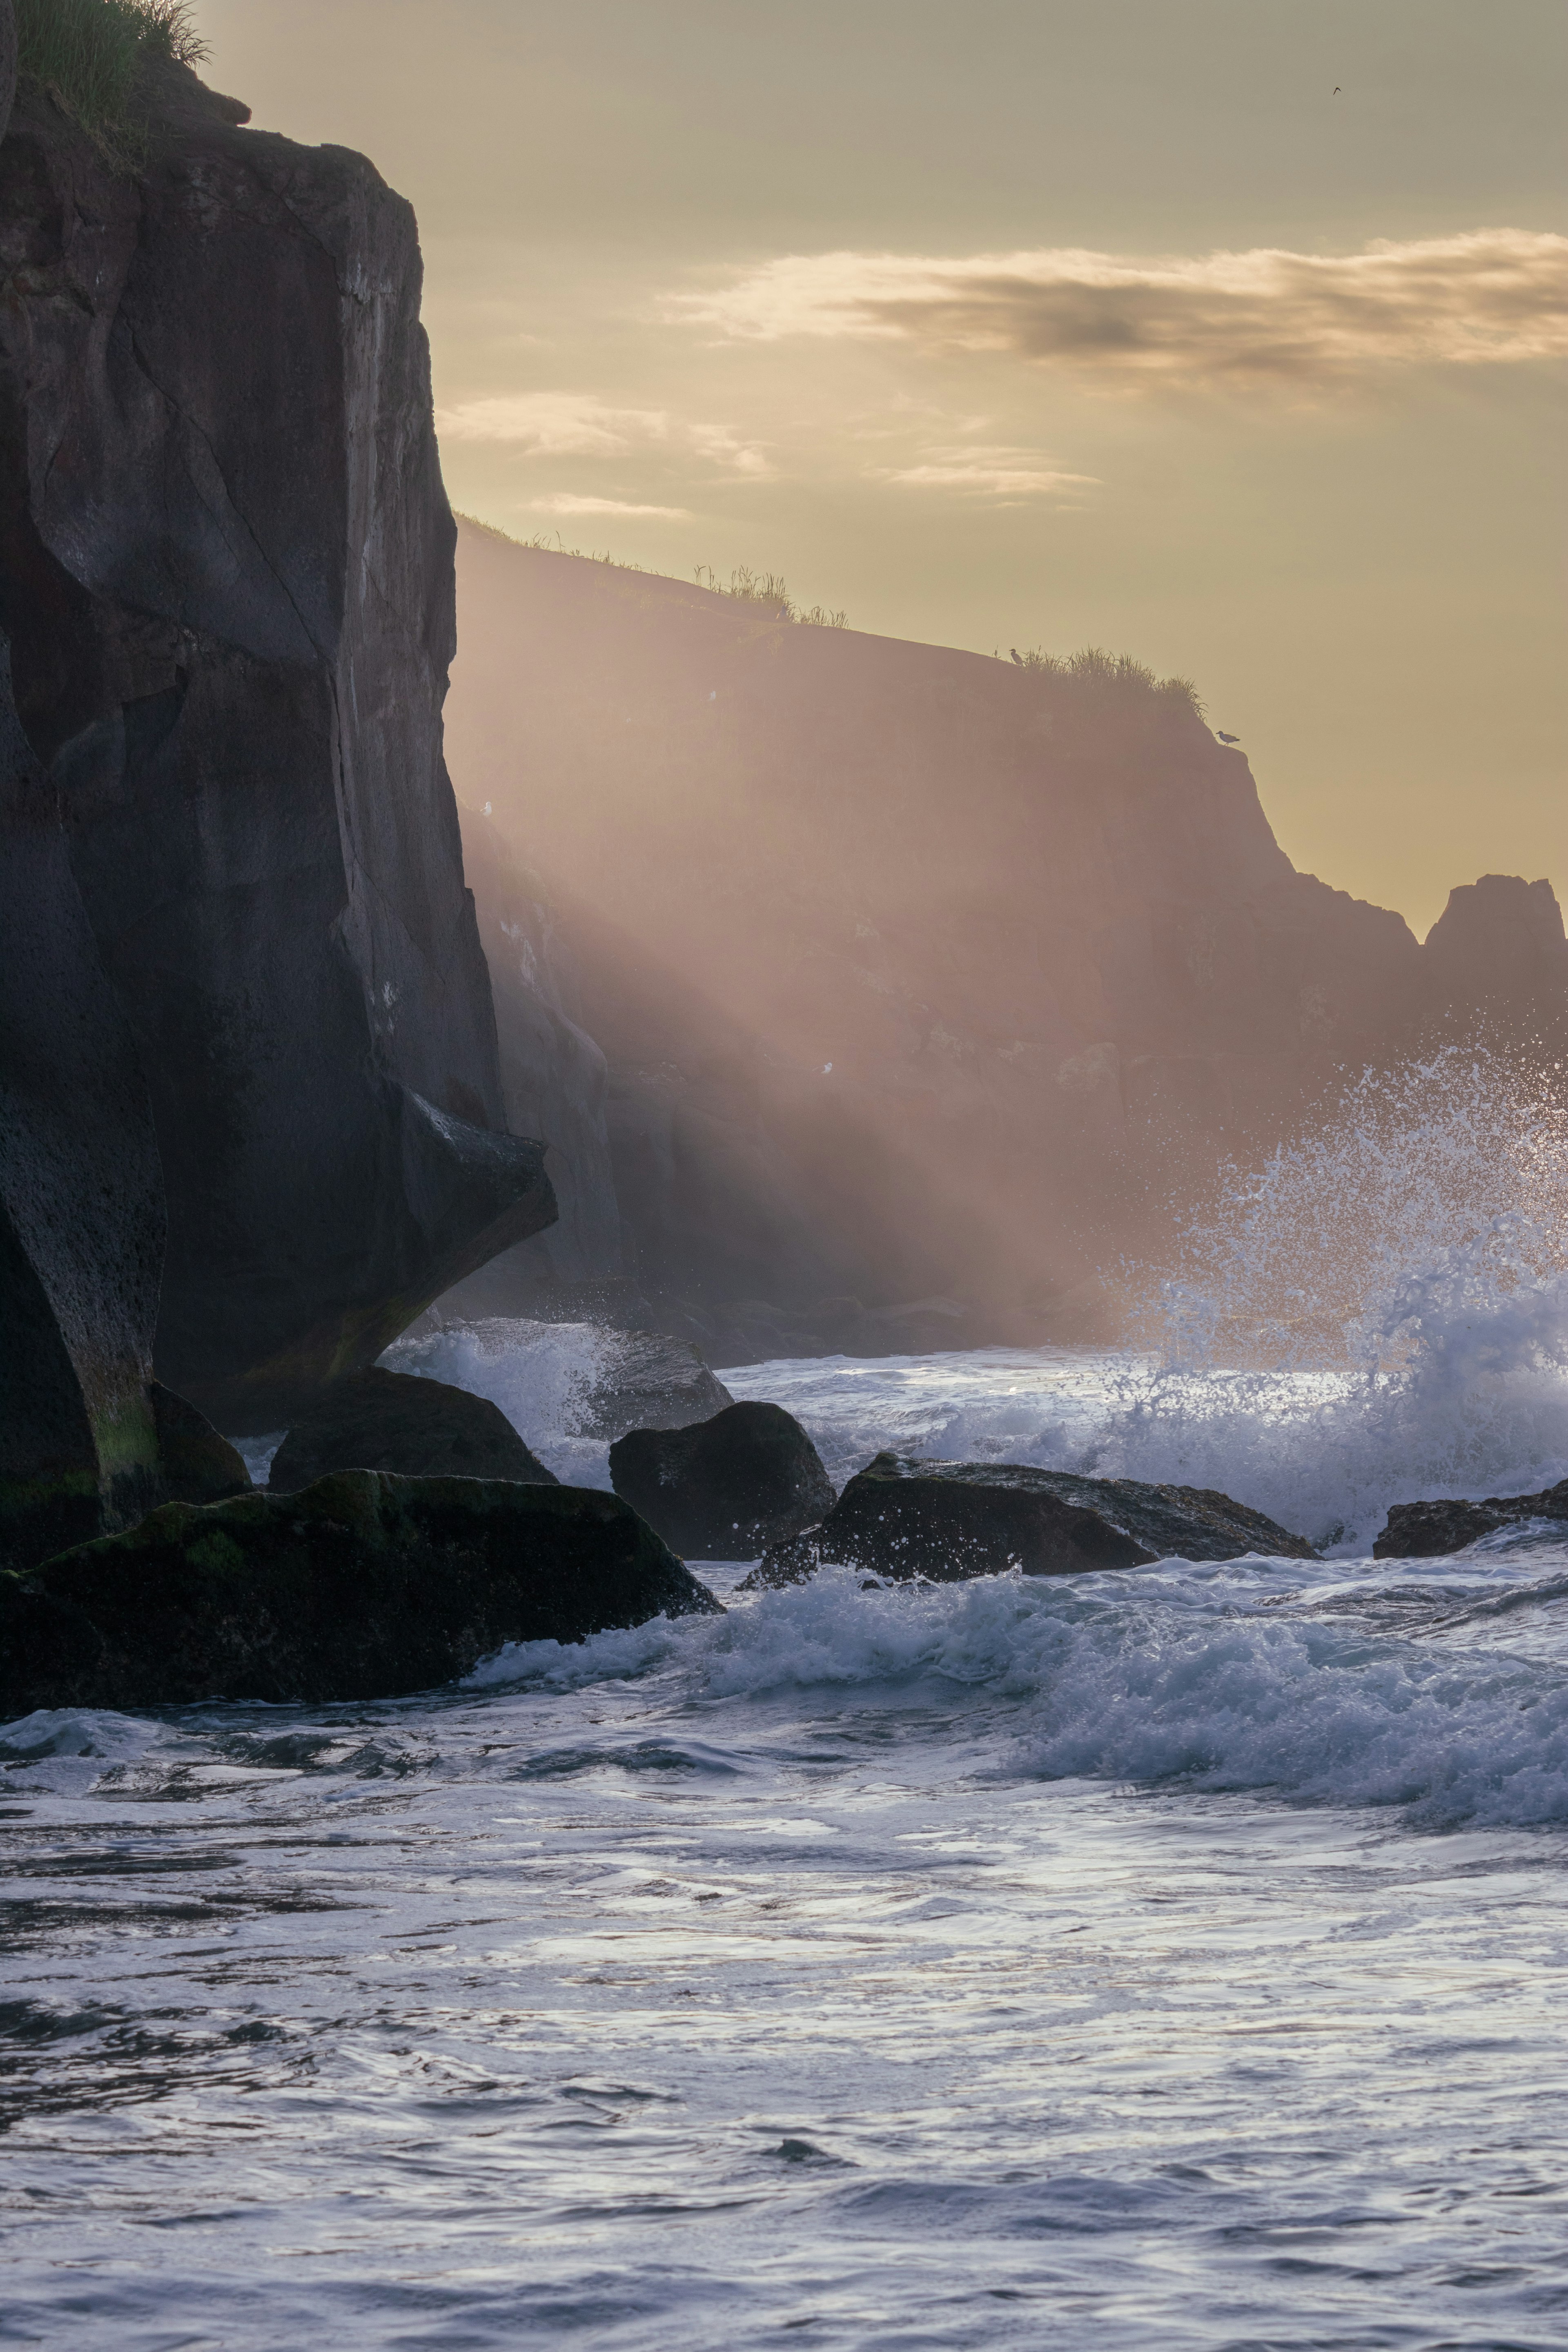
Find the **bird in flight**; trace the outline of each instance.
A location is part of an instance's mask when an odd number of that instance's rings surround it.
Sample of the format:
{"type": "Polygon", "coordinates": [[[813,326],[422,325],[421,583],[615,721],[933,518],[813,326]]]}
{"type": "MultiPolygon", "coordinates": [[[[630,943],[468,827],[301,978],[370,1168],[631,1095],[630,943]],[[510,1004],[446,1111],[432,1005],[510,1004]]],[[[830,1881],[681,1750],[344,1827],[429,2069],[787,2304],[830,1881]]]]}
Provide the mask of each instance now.
{"type": "Polygon", "coordinates": [[[1241,739],[1235,734],[1227,733],[1223,730],[1216,730],[1216,740],[1227,746],[1235,746],[1238,744],[1241,739]]]}
{"type": "Polygon", "coordinates": [[[1336,96],[1342,94],[1342,89],[1341,86],[1336,85],[1332,94],[1336,96]]]}

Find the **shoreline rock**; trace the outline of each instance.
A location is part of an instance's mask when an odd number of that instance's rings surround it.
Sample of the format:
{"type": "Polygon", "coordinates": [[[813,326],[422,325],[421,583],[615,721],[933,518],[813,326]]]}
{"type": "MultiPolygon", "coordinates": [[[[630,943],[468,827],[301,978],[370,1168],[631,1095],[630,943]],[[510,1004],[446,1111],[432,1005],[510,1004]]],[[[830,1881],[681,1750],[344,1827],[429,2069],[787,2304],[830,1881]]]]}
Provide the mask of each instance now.
{"type": "Polygon", "coordinates": [[[1218,1561],[1255,1551],[1305,1559],[1318,1556],[1305,1540],[1217,1491],[1124,1480],[1100,1480],[1027,1465],[931,1462],[883,1452],[853,1478],[821,1524],[769,1551],[741,1589],[762,1589],[806,1580],[825,1564],[847,1565],[891,1578],[960,1580],[1017,1567],[1029,1575],[1055,1575],[1151,1564],[1164,1556],[1218,1561]]]}
{"type": "Polygon", "coordinates": [[[26,1577],[0,1575],[0,1710],[16,1717],[43,1706],[165,1707],[224,1699],[319,1704],[402,1696],[450,1682],[509,1643],[551,1639],[568,1643],[660,1615],[721,1614],[721,1604],[623,1501],[596,1490],[458,1478],[413,1479],[355,1469],[330,1475],[295,1496],[254,1492],[223,1504],[166,1504],[132,1530],[60,1553],[26,1577]]]}
{"type": "Polygon", "coordinates": [[[773,1402],[744,1401],[729,1405],[710,1418],[678,1430],[633,1429],[611,1445],[608,1461],[614,1487],[683,1559],[746,1559],[805,1529],[834,1508],[834,1487],[808,1435],[795,1417],[773,1402]]]}
{"type": "Polygon", "coordinates": [[[291,1427],[270,1464],[269,1488],[274,1494],[300,1492],[336,1470],[361,1469],[410,1476],[496,1479],[528,1485],[557,1486],[555,1475],[536,1457],[499,1407],[487,1399],[442,1381],[375,1367],[332,1383],[291,1427]]]}
{"type": "Polygon", "coordinates": [[[1568,1479],[1535,1494],[1467,1500],[1425,1500],[1389,1507],[1384,1529],[1374,1541],[1372,1557],[1378,1559],[1438,1557],[1463,1549],[1484,1536],[1532,1518],[1568,1519],[1568,1479]]]}

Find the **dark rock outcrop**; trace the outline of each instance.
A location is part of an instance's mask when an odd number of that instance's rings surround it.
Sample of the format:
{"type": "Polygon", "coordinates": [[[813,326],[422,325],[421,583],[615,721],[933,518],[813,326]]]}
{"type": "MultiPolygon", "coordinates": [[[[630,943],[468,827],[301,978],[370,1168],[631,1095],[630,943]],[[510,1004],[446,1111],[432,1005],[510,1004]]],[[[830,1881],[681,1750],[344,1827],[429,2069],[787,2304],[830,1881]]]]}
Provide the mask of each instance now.
{"type": "Polygon", "coordinates": [[[1100,1480],[1025,1465],[930,1462],[884,1452],[853,1478],[820,1526],[769,1551],[746,1584],[757,1589],[802,1580],[826,1564],[850,1565],[888,1578],[959,1580],[1016,1567],[1033,1576],[1144,1565],[1164,1556],[1215,1561],[1256,1552],[1305,1559],[1315,1557],[1310,1546],[1263,1516],[1217,1492],[1127,1480],[1100,1480]]]}
{"type": "Polygon", "coordinates": [[[0,1577],[0,1710],[15,1715],[47,1706],[151,1706],[226,1698],[316,1704],[398,1695],[449,1681],[508,1643],[551,1639],[570,1643],[655,1616],[717,1612],[719,1603],[623,1502],[597,1491],[464,1479],[416,1480],[352,1470],[323,1479],[296,1497],[257,1493],[216,1506],[165,1505],[132,1531],[60,1555],[24,1579],[0,1577]]]}
{"type": "Polygon", "coordinates": [[[160,1498],[158,1435],[148,1391],[164,1237],[164,1199],[152,1113],[130,1029],[106,974],[73,877],[56,796],[24,737],[12,707],[4,639],[0,637],[0,1566],[19,1567],[131,1520],[160,1498]]]}
{"type": "Polygon", "coordinates": [[[1568,1004],[1568,947],[1561,908],[1549,881],[1489,874],[1452,890],[1444,912],[1426,937],[1422,960],[1427,1024],[1435,1031],[1469,1037],[1479,1029],[1501,1041],[1560,1042],[1568,1004]]]}
{"type": "Polygon", "coordinates": [[[775,1403],[742,1400],[698,1424],[677,1430],[634,1429],[610,1446],[609,1465],[614,1489],[683,1558],[747,1559],[822,1519],[834,1507],[834,1489],[812,1441],[796,1420],[775,1403]]]}
{"type": "Polygon", "coordinates": [[[442,752],[442,705],[453,645],[453,526],[437,464],[414,216],[362,157],[239,128],[246,111],[167,61],[144,68],[149,161],[137,175],[119,172],[36,84],[22,83],[0,161],[0,624],[11,636],[17,712],[64,804],[75,877],[101,961],[129,1018],[152,1100],[170,1216],[155,1361],[173,1387],[233,1432],[276,1428],[324,1379],[368,1364],[434,1296],[554,1213],[540,1144],[507,1133],[492,1006],[442,752]]]}
{"type": "Polygon", "coordinates": [[[243,1457],[193,1405],[154,1380],[149,1391],[158,1444],[163,1500],[196,1504],[222,1501],[249,1490],[252,1483],[243,1457]]]}
{"type": "Polygon", "coordinates": [[[1388,1511],[1385,1528],[1373,1543],[1373,1556],[1379,1559],[1436,1557],[1459,1551],[1487,1534],[1535,1518],[1568,1520],[1568,1484],[1567,1480],[1542,1492],[1514,1496],[1494,1496],[1475,1500],[1436,1500],[1393,1506],[1388,1511]]]}
{"type": "Polygon", "coordinates": [[[293,1425],[272,1461],[268,1486],[273,1493],[299,1492],[331,1472],[353,1468],[392,1473],[406,1476],[482,1478],[549,1486],[558,1484],[552,1473],[534,1455],[500,1409],[489,1400],[437,1381],[373,1368],[325,1389],[307,1417],[293,1425]]]}

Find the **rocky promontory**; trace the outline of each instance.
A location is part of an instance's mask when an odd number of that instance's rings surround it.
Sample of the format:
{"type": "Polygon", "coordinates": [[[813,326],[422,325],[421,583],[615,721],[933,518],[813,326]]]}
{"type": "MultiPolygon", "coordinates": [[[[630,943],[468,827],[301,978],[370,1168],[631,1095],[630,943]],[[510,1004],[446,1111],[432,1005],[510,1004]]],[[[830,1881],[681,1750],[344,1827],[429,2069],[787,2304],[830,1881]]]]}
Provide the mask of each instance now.
{"type": "Polygon", "coordinates": [[[146,42],[124,133],[113,139],[22,64],[12,106],[15,16],[0,0],[0,1563],[25,1569],[63,1546],[125,1527],[167,1497],[210,1498],[247,1483],[218,1433],[277,1429],[374,1359],[438,1292],[554,1215],[541,1141],[509,1129],[489,987],[442,750],[442,709],[454,640],[453,526],[436,456],[414,216],[363,157],[247,129],[247,110],[146,42]]]}
{"type": "Polygon", "coordinates": [[[136,1050],[167,1198],[167,1238],[153,1352],[161,1376],[230,1431],[274,1428],[326,1378],[368,1364],[435,1294],[553,1214],[540,1144],[507,1132],[491,1000],[442,751],[442,707],[454,643],[453,525],[437,462],[415,218],[363,157],[245,128],[247,111],[166,58],[144,61],[145,161],[129,170],[25,75],[0,154],[0,603],[21,730],[58,811],[82,920],[136,1050]]]}

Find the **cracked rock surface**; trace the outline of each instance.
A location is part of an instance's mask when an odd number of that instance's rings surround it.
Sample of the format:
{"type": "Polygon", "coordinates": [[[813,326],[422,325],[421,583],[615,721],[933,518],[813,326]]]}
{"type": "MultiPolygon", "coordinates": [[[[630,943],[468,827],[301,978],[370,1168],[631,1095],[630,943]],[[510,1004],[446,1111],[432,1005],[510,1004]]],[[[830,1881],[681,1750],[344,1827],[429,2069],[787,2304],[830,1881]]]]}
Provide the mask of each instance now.
{"type": "Polygon", "coordinates": [[[154,1360],[169,1384],[236,1434],[280,1425],[327,1377],[367,1365],[432,1297],[555,1213],[540,1145],[507,1134],[492,1005],[442,751],[442,706],[454,644],[453,523],[437,468],[414,215],[361,156],[244,128],[246,110],[167,63],[145,69],[149,152],[138,173],[118,169],[42,89],[23,80],[0,155],[0,621],[11,642],[17,715],[64,814],[74,877],[106,973],[125,1009],[150,1093],[168,1202],[168,1245],[154,1360]]]}

